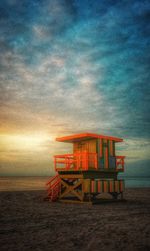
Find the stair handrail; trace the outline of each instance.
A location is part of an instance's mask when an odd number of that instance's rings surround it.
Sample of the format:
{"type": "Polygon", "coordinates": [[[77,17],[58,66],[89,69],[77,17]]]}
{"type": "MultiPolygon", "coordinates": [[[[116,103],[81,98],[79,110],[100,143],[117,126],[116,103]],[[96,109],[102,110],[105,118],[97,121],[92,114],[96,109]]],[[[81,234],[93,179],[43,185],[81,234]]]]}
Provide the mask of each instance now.
{"type": "Polygon", "coordinates": [[[48,198],[52,201],[55,201],[58,197],[58,196],[60,189],[60,178],[58,172],[55,176],[50,178],[50,180],[45,184],[48,186],[47,190],[48,194],[48,198]]]}
{"type": "Polygon", "coordinates": [[[57,186],[60,182],[60,180],[57,181],[48,188],[48,191],[55,188],[56,186],[57,188],[57,186]]]}
{"type": "Polygon", "coordinates": [[[46,183],[46,185],[48,185],[53,181],[59,177],[59,174],[56,174],[56,175],[50,178],[46,183]]]}

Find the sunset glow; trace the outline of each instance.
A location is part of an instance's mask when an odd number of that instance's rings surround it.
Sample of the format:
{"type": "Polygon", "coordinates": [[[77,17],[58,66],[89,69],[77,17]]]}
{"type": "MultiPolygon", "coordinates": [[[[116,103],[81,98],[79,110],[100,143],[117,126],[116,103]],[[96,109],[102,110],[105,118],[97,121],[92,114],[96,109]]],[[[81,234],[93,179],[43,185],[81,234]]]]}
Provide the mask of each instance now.
{"type": "Polygon", "coordinates": [[[40,134],[34,135],[35,134],[31,135],[2,135],[1,138],[1,146],[6,149],[9,150],[10,150],[14,149],[18,151],[31,150],[31,151],[42,150],[44,145],[47,143],[45,142],[50,142],[52,139],[53,138],[48,135],[47,136],[45,135],[40,134]]]}

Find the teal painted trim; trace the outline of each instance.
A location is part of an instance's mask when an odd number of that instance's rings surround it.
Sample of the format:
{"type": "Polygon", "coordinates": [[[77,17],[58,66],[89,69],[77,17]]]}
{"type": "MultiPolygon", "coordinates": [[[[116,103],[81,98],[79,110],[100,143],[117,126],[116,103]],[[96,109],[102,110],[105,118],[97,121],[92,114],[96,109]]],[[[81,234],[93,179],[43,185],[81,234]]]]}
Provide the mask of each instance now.
{"type": "Polygon", "coordinates": [[[115,142],[113,140],[113,156],[115,156],[115,142]]]}

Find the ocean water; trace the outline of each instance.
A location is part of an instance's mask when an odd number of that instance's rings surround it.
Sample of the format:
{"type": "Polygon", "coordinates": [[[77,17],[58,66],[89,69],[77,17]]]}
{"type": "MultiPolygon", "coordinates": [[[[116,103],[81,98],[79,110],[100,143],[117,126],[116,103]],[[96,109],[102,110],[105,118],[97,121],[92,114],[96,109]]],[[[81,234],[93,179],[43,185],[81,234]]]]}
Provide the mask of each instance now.
{"type": "Polygon", "coordinates": [[[46,189],[46,182],[48,181],[49,177],[0,177],[0,191],[18,191],[35,190],[42,190],[46,189]]]}
{"type": "Polygon", "coordinates": [[[125,181],[125,187],[130,188],[146,187],[150,187],[150,177],[146,177],[144,176],[140,177],[136,176],[130,176],[126,177],[122,177],[125,181]]]}
{"type": "MultiPolygon", "coordinates": [[[[46,188],[46,182],[48,181],[49,177],[0,177],[0,191],[17,191],[36,190],[45,190],[46,188]]],[[[123,178],[125,181],[125,187],[128,188],[135,188],[150,187],[150,177],[146,177],[144,176],[142,177],[132,176],[124,177],[119,177],[120,179],[123,178]]]]}

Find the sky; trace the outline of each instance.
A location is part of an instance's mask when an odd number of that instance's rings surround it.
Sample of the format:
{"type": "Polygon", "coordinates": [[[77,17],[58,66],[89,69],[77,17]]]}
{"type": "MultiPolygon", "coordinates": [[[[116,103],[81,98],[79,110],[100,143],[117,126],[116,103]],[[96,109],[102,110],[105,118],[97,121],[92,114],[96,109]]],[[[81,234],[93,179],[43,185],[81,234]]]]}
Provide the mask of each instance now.
{"type": "Polygon", "coordinates": [[[124,139],[124,143],[119,143],[117,149],[119,155],[126,155],[126,169],[128,174],[145,175],[150,175],[149,166],[150,152],[149,99],[150,59],[149,55],[150,49],[150,2],[146,0],[81,0],[0,0],[0,48],[1,52],[0,63],[0,153],[1,157],[0,175],[49,175],[54,172],[53,163],[53,155],[61,153],[67,153],[72,151],[71,144],[56,142],[54,138],[77,133],[88,132],[116,136],[124,139]]]}

